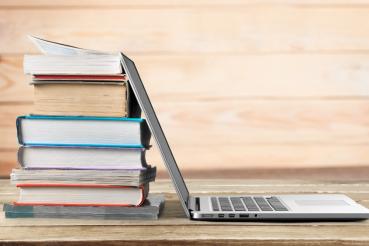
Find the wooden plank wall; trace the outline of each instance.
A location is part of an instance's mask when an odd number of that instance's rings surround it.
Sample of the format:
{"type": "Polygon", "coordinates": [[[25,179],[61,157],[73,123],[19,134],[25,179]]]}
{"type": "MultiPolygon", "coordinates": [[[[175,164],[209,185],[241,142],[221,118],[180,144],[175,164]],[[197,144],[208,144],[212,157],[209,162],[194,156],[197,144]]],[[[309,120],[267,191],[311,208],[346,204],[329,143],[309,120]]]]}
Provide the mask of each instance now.
{"type": "MultiPolygon", "coordinates": [[[[57,0],[53,1],[39,0],[1,0],[0,5],[0,174],[6,175],[16,163],[16,145],[15,116],[30,112],[32,105],[32,89],[22,71],[22,58],[25,53],[37,53],[28,40],[25,35],[30,34],[87,48],[110,51],[122,51],[135,60],[180,166],[184,169],[240,169],[247,168],[369,166],[369,0],[147,0],[132,1],[124,0],[57,0]]],[[[148,154],[150,162],[162,168],[162,162],[155,146],[148,154]]]]}

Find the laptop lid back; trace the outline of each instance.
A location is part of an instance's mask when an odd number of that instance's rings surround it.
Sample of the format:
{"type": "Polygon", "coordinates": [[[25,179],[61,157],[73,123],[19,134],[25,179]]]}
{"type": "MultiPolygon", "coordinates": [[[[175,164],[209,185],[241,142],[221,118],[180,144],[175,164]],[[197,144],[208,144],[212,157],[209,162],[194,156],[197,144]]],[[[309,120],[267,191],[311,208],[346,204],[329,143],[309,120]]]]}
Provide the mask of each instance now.
{"type": "Polygon", "coordinates": [[[122,63],[124,70],[128,77],[129,82],[141,108],[144,113],[151,132],[155,139],[161,153],[163,159],[178,195],[181,203],[186,213],[187,217],[190,217],[188,206],[189,198],[189,193],[171,150],[152,105],[133,61],[123,54],[122,55],[122,63]]]}

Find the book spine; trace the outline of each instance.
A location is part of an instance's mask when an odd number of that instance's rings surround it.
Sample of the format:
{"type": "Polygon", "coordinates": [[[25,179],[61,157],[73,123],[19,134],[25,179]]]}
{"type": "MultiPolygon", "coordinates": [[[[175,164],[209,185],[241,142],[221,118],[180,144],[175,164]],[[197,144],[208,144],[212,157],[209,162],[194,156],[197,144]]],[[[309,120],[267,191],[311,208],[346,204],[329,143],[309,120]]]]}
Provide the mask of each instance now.
{"type": "Polygon", "coordinates": [[[20,145],[24,145],[22,133],[22,129],[21,125],[22,121],[25,117],[26,116],[19,116],[18,118],[17,116],[16,122],[17,136],[18,142],[20,145]]]}
{"type": "Polygon", "coordinates": [[[142,152],[141,150],[141,161],[142,167],[148,167],[148,165],[146,159],[146,151],[145,148],[142,152]]]}
{"type": "Polygon", "coordinates": [[[102,219],[106,220],[129,219],[136,219],[153,220],[157,220],[158,218],[158,214],[150,213],[152,214],[146,213],[132,213],[124,214],[126,213],[116,214],[95,214],[91,213],[87,214],[83,213],[78,214],[62,213],[39,213],[31,212],[33,213],[12,212],[5,212],[5,218],[11,219],[22,218],[51,218],[74,219],[102,219]]]}
{"type": "Polygon", "coordinates": [[[141,109],[139,105],[136,97],[131,86],[130,87],[130,83],[127,82],[126,84],[127,90],[126,89],[127,107],[127,111],[128,117],[139,118],[141,117],[141,109]]]}
{"type": "Polygon", "coordinates": [[[141,128],[141,137],[140,135],[142,145],[149,149],[150,145],[151,132],[146,121],[143,121],[140,126],[141,128]]]}
{"type": "Polygon", "coordinates": [[[35,218],[34,213],[28,213],[14,212],[10,212],[6,211],[5,214],[5,218],[13,219],[18,218],[35,218]]]}
{"type": "Polygon", "coordinates": [[[24,152],[26,151],[24,146],[21,146],[18,150],[17,155],[17,159],[18,163],[22,168],[26,168],[24,160],[24,152]]]}

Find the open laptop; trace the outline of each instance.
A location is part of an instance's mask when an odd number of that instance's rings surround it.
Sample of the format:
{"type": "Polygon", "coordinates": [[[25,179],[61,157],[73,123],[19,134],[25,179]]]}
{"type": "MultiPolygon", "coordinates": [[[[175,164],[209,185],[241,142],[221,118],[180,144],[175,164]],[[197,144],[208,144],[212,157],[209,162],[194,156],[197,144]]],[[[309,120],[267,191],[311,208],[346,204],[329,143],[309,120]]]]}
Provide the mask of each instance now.
{"type": "Polygon", "coordinates": [[[191,219],[200,220],[246,221],[253,220],[352,220],[369,218],[369,210],[346,196],[341,194],[318,194],[288,195],[249,195],[245,194],[234,196],[227,195],[215,196],[191,196],[187,188],[159,122],[139,75],[134,62],[122,53],[122,65],[128,77],[131,86],[142,110],[145,113],[147,122],[159,148],[165,164],[168,170],[182,206],[187,217],[191,219]]]}

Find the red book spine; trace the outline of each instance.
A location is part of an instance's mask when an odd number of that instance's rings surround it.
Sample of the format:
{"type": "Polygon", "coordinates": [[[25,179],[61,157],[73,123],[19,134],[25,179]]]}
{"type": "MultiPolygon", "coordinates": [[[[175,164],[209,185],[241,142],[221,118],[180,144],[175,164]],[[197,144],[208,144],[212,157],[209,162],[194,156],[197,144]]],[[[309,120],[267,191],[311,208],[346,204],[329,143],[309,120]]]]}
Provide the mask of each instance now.
{"type": "Polygon", "coordinates": [[[127,76],[123,74],[124,75],[33,75],[34,80],[85,80],[100,81],[98,80],[105,81],[125,81],[127,80],[127,76]]]}

